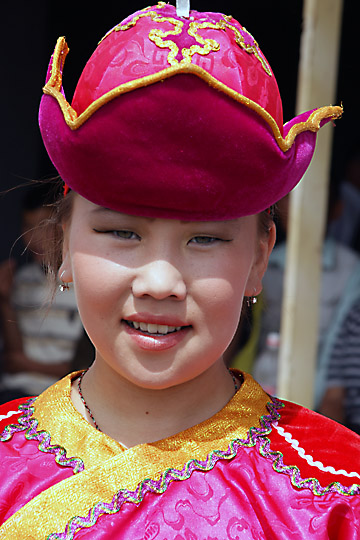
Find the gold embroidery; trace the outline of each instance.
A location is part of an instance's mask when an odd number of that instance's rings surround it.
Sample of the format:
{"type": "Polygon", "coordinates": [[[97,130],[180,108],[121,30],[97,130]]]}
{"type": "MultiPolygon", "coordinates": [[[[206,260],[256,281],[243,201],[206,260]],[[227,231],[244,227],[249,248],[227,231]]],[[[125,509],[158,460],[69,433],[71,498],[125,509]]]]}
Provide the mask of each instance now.
{"type": "Polygon", "coordinates": [[[199,35],[197,32],[199,28],[210,28],[217,29],[220,27],[216,24],[207,22],[203,23],[191,22],[187,33],[194,38],[202,47],[198,45],[193,45],[189,48],[182,48],[181,53],[183,58],[179,61],[176,59],[179,49],[175,42],[169,40],[163,41],[163,38],[168,36],[181,34],[183,27],[183,22],[173,18],[158,17],[154,20],[157,22],[169,22],[175,26],[174,30],[166,32],[158,29],[152,29],[149,34],[149,39],[155,43],[159,48],[169,48],[170,52],[167,58],[169,64],[173,66],[178,64],[182,65],[191,63],[193,54],[207,55],[212,51],[218,51],[220,48],[220,44],[212,39],[206,39],[199,35]]]}
{"type": "MultiPolygon", "coordinates": [[[[207,55],[211,52],[216,52],[220,50],[220,44],[213,39],[209,38],[204,38],[197,33],[197,29],[208,28],[225,31],[227,27],[234,32],[236,43],[249,54],[253,54],[261,64],[266,73],[272,77],[270,66],[262,55],[258,44],[252,35],[243,26],[242,31],[251,38],[252,43],[246,43],[244,36],[238,28],[231,23],[234,17],[223,15],[224,19],[214,23],[210,22],[191,22],[187,33],[203,46],[193,45],[188,48],[182,48],[182,54],[183,58],[179,63],[176,57],[179,51],[178,47],[175,42],[170,40],[162,41],[165,36],[181,34],[184,24],[181,20],[170,17],[163,17],[148,7],[125,24],[120,24],[115,27],[102,38],[104,39],[114,31],[125,31],[132,27],[134,27],[140,18],[149,17],[156,23],[168,22],[174,26],[174,30],[166,32],[158,29],[152,29],[149,34],[149,39],[161,48],[169,48],[168,63],[172,65],[187,63],[191,63],[193,54],[207,55]]],[[[157,6],[159,9],[165,7],[165,3],[159,2],[157,6]]]]}
{"type": "Polygon", "coordinates": [[[257,42],[251,34],[243,26],[242,29],[252,40],[254,44],[246,44],[245,39],[241,32],[235,25],[229,24],[229,20],[227,19],[225,20],[228,22],[222,21],[219,23],[223,28],[226,27],[230,29],[234,32],[235,36],[235,40],[238,45],[248,53],[254,55],[260,62],[263,68],[268,75],[272,77],[272,72],[270,66],[262,55],[259,46],[257,42]]]}
{"type": "Polygon", "coordinates": [[[176,57],[179,51],[179,49],[175,42],[169,40],[163,41],[163,39],[170,35],[177,35],[181,34],[183,26],[183,22],[173,18],[158,17],[154,20],[157,22],[168,22],[174,25],[174,29],[166,32],[162,30],[158,29],[152,29],[149,34],[149,39],[156,45],[161,48],[169,48],[170,50],[167,59],[170,65],[174,65],[178,63],[176,57]]]}
{"type": "MultiPolygon", "coordinates": [[[[184,25],[183,21],[170,17],[163,17],[155,11],[147,11],[143,10],[143,12],[132,19],[124,25],[119,25],[109,32],[125,31],[134,26],[140,18],[149,17],[155,22],[159,23],[168,22],[174,26],[173,30],[164,31],[160,29],[151,29],[149,33],[149,39],[156,45],[161,48],[169,48],[170,50],[167,60],[171,66],[178,63],[176,59],[179,49],[175,42],[170,40],[163,41],[163,39],[171,35],[177,35],[181,34],[184,25]]],[[[157,7],[163,7],[162,5],[157,7]]]]}
{"type": "Polygon", "coordinates": [[[199,43],[204,47],[193,45],[188,49],[184,48],[182,50],[183,59],[184,63],[191,63],[193,54],[197,54],[204,55],[208,54],[212,51],[216,52],[216,51],[220,50],[220,44],[216,41],[212,39],[208,38],[204,38],[197,33],[199,29],[207,28],[216,29],[220,29],[218,23],[203,22],[204,23],[195,22],[191,22],[189,26],[188,33],[191,36],[199,43]]]}
{"type": "MultiPolygon", "coordinates": [[[[101,41],[103,41],[111,32],[125,31],[132,27],[136,25],[137,21],[141,18],[145,17],[150,16],[152,20],[159,18],[164,19],[157,22],[164,22],[168,18],[164,18],[155,11],[152,11],[152,6],[151,6],[141,10],[140,14],[133,17],[130,21],[125,24],[120,23],[108,32],[101,41]]],[[[166,4],[163,2],[159,2],[156,8],[163,8],[166,4]]],[[[182,21],[178,21],[179,23],[182,21]]]]}
{"type": "Polygon", "coordinates": [[[121,31],[125,31],[132,27],[136,25],[137,21],[141,18],[150,16],[149,17],[156,22],[172,22],[172,24],[177,23],[183,27],[182,21],[176,20],[172,18],[164,17],[160,15],[155,11],[148,11],[136,16],[124,25],[118,25],[112,30],[116,32],[121,31]]]}
{"type": "MultiPolygon", "coordinates": [[[[141,18],[145,16],[149,16],[149,15],[153,18],[158,14],[152,10],[154,6],[149,6],[141,10],[140,9],[141,14],[135,17],[125,24],[120,23],[113,28],[108,32],[105,35],[99,42],[99,44],[109,35],[113,32],[120,31],[125,31],[132,27],[136,25],[136,22],[141,18]]],[[[158,2],[156,8],[162,8],[166,6],[166,2],[158,2]]]]}
{"type": "Polygon", "coordinates": [[[178,64],[158,72],[120,85],[94,101],[79,117],[76,112],[66,100],[61,91],[62,78],[61,68],[65,60],[67,46],[64,38],[59,38],[55,50],[51,77],[43,89],[44,94],[50,95],[56,99],[62,111],[66,123],[71,130],[77,130],[100,108],[115,98],[134,90],[165,80],[180,73],[189,73],[197,76],[206,82],[215,89],[224,93],[237,102],[249,108],[259,115],[269,126],[280,149],[285,152],[291,148],[297,135],[308,130],[313,131],[319,131],[321,121],[327,118],[332,118],[336,119],[341,117],[343,110],[341,106],[330,106],[322,107],[314,111],[306,121],[294,125],[284,139],[280,128],[270,114],[258,104],[225,85],[196,64],[178,64]],[[64,55],[60,55],[61,51],[64,51],[64,55]]]}

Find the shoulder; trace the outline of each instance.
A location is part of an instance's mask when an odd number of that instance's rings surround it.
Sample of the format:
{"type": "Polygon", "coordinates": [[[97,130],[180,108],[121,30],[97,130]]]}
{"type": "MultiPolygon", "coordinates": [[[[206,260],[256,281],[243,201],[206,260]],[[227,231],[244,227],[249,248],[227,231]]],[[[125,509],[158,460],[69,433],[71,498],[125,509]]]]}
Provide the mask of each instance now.
{"type": "Polygon", "coordinates": [[[290,402],[282,401],[283,405],[278,422],[274,423],[270,438],[272,451],[278,454],[278,468],[287,469],[287,474],[292,474],[294,482],[297,487],[307,479],[312,479],[315,491],[336,491],[346,494],[360,494],[360,436],[341,425],[315,412],[290,402]]]}

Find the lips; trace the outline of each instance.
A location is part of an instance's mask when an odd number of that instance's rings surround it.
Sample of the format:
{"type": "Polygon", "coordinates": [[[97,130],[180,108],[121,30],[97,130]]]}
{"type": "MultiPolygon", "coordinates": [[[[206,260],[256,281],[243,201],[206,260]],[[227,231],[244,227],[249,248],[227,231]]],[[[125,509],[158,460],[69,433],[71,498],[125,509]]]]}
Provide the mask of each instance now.
{"type": "Polygon", "coordinates": [[[140,349],[155,352],[163,351],[174,347],[180,343],[188,334],[192,327],[184,323],[180,319],[168,316],[167,317],[142,314],[136,314],[121,320],[127,333],[133,341],[140,349]]]}
{"type": "Polygon", "coordinates": [[[144,351],[159,353],[175,347],[185,339],[191,329],[191,326],[184,325],[175,326],[168,324],[163,324],[151,322],[135,321],[127,319],[122,320],[126,332],[136,346],[144,351]]]}

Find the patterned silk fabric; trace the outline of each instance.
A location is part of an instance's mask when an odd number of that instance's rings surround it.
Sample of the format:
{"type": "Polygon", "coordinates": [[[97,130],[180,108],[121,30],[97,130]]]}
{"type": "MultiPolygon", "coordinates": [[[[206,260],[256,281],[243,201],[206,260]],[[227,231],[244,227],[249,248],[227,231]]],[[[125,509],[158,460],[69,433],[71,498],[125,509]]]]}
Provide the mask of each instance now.
{"type": "Polygon", "coordinates": [[[18,400],[0,407],[0,470],[1,474],[0,535],[1,539],[64,540],[88,538],[94,539],[159,540],[238,540],[245,539],[268,540],[309,539],[354,540],[360,537],[360,440],[358,436],[333,422],[299,406],[270,399],[250,376],[244,374],[244,383],[233,399],[217,414],[198,425],[164,440],[127,449],[89,425],[75,409],[70,398],[71,381],[79,374],[73,374],[53,386],[35,400],[18,400]]]}

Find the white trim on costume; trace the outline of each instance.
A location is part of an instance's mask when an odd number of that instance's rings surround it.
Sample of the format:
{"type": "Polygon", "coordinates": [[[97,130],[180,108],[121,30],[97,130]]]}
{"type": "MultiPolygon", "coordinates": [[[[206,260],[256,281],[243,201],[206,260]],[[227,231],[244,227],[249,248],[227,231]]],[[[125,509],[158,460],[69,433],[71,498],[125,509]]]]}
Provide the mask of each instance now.
{"type": "Polygon", "coordinates": [[[16,414],[20,414],[23,412],[18,410],[16,411],[10,411],[5,415],[0,415],[0,421],[1,421],[10,417],[16,414]]]}
{"type": "Polygon", "coordinates": [[[360,474],[356,472],[351,472],[349,473],[343,469],[339,470],[335,470],[333,466],[325,466],[322,462],[318,461],[314,461],[312,456],[306,454],[304,449],[299,446],[299,441],[298,441],[292,437],[291,433],[286,432],[283,428],[275,424],[272,425],[283,438],[291,445],[294,450],[296,450],[300,457],[306,460],[309,465],[315,467],[324,472],[328,472],[335,475],[340,475],[348,477],[355,477],[360,479],[360,474]]]}

